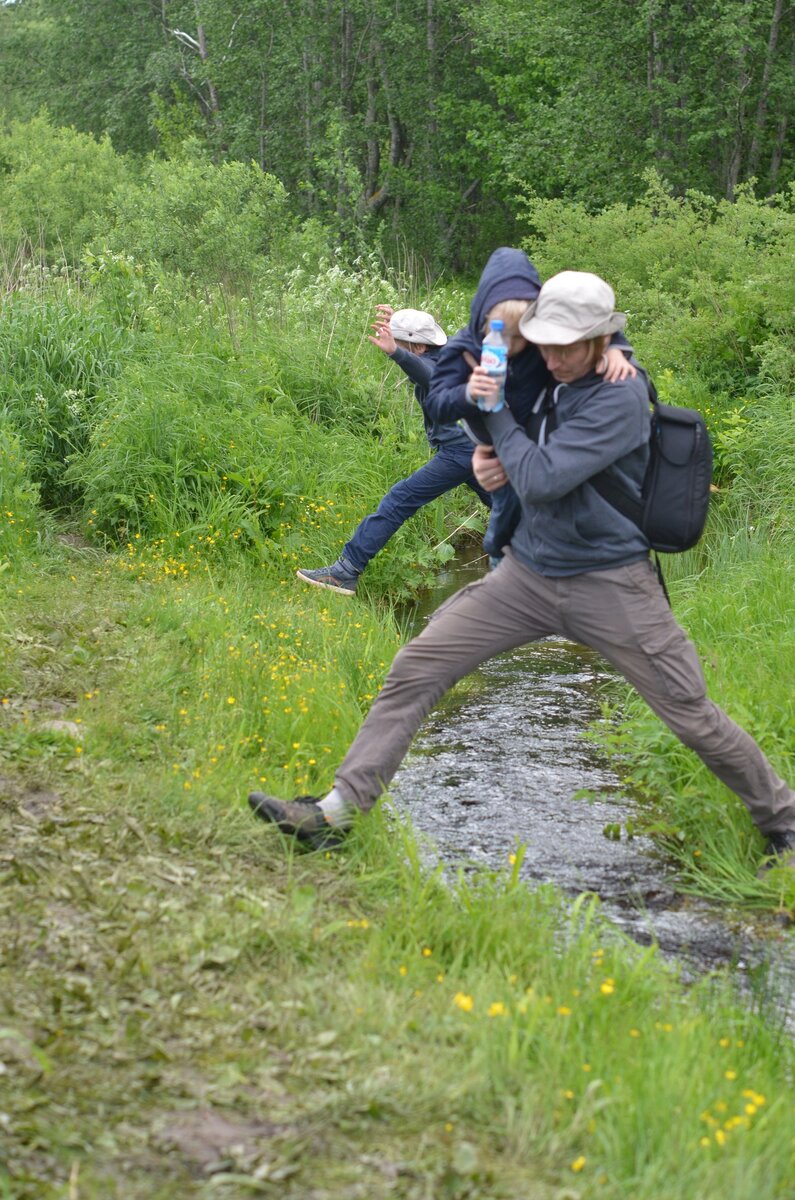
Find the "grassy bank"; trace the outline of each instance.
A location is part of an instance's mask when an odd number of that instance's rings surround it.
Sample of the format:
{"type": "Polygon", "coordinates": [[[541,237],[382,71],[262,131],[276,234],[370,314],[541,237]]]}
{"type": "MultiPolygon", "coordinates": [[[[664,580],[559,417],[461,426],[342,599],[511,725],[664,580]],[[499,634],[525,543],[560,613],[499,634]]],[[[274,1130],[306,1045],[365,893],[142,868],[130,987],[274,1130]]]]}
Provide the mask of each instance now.
{"type": "Polygon", "coordinates": [[[366,603],[352,609],[276,587],[252,571],[173,573],[68,544],[2,585],[2,889],[0,1193],[15,1197],[151,1198],[185,1196],[626,1198],[649,1200],[724,1196],[782,1200],[795,1184],[792,1047],[772,1020],[742,1009],[713,981],[686,992],[652,951],[628,946],[606,931],[590,901],[567,906],[550,890],[528,893],[506,851],[506,870],[447,888],[420,867],[411,833],[388,807],[358,830],[342,856],[292,856],[277,837],[251,821],[242,797],[254,781],[284,791],[313,787],[344,746],[397,644],[391,622],[366,603]]]}
{"type": "MultiPolygon", "coordinates": [[[[676,613],[696,643],[701,658],[709,695],[756,739],[780,774],[789,781],[793,775],[791,724],[791,664],[795,659],[795,627],[792,598],[792,555],[787,545],[772,545],[765,531],[734,523],[727,527],[717,510],[706,543],[680,560],[668,558],[664,563],[676,613]]],[[[603,721],[592,734],[610,752],[640,794],[650,830],[678,862],[680,887],[725,902],[795,912],[795,879],[792,871],[776,870],[768,874],[761,887],[756,874],[765,841],[752,828],[745,807],[654,716],[629,686],[612,690],[603,721]]]]}
{"type": "MultiPolygon", "coordinates": [[[[432,580],[462,529],[482,529],[483,511],[462,488],[414,516],[369,567],[354,602],[296,586],[294,567],[326,564],[392,483],[428,458],[416,406],[399,373],[366,339],[377,301],[430,308],[450,333],[466,319],[470,289],[387,275],[376,252],[346,264],[320,227],[290,221],[283,189],[252,166],[230,172],[187,161],[154,164],[143,181],[106,147],[79,172],[51,173],[47,237],[34,247],[25,164],[69,154],[76,135],[43,127],[17,131],[27,149],[1,179],[0,438],[0,1195],[19,1200],[155,1200],[259,1194],[318,1200],[397,1196],[412,1200],[788,1200],[795,1191],[793,1054],[774,1013],[739,1007],[719,980],[686,990],[655,956],[610,935],[589,899],[566,905],[551,889],[531,893],[517,881],[521,851],[505,846],[505,870],[446,886],[420,867],[411,831],[387,805],[356,830],[342,855],[297,857],[247,812],[244,796],[254,786],[285,796],[324,789],[384,677],[399,640],[390,604],[432,580]]],[[[652,366],[664,400],[703,407],[715,442],[718,498],[707,539],[669,567],[673,599],[704,657],[711,694],[757,737],[783,773],[791,777],[792,386],[791,262],[795,220],[785,203],[676,201],[653,183],[645,202],[592,216],[560,201],[530,205],[534,253],[545,275],[563,266],[596,269],[614,284],[642,360],[652,366]]],[[[679,858],[683,887],[761,909],[795,908],[792,871],[755,878],[761,844],[744,811],[646,712],[612,689],[599,733],[642,792],[657,835],[679,858]]]]}

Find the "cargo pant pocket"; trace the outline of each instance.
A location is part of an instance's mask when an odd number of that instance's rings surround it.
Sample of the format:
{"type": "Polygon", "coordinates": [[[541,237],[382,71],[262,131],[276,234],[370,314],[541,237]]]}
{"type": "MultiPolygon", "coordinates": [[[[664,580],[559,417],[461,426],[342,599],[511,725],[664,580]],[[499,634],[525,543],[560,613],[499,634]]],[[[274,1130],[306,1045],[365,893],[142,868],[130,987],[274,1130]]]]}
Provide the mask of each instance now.
{"type": "Polygon", "coordinates": [[[702,700],[706,694],[706,683],[698,654],[693,644],[681,628],[675,625],[673,629],[665,630],[666,636],[645,645],[644,649],[651,677],[652,688],[662,696],[667,696],[677,702],[702,700]]]}

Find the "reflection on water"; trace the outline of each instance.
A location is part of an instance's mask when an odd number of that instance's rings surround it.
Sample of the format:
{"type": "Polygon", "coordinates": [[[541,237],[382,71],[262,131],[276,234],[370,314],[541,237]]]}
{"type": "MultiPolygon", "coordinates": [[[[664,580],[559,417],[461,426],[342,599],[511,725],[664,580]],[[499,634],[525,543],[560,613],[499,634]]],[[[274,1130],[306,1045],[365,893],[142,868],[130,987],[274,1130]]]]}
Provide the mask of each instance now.
{"type": "MultiPolygon", "coordinates": [[[[431,836],[440,855],[448,862],[504,867],[518,840],[528,848],[521,871],[528,882],[552,882],[568,893],[591,891],[601,896],[606,915],[632,937],[643,942],[657,941],[664,953],[675,956],[692,973],[731,963],[738,975],[759,974],[759,964],[771,959],[768,984],[774,987],[778,1017],[787,1009],[789,1023],[795,1027],[795,948],[792,937],[760,938],[748,924],[732,923],[705,904],[677,897],[672,869],[646,836],[626,837],[626,831],[637,819],[637,805],[607,761],[581,734],[599,714],[599,694],[614,676],[606,663],[592,650],[552,637],[491,660],[440,704],[425,722],[391,788],[396,801],[409,812],[415,827],[431,836]]],[[[443,599],[483,571],[455,564],[442,575],[435,591],[401,615],[407,634],[415,633],[443,599]]]]}

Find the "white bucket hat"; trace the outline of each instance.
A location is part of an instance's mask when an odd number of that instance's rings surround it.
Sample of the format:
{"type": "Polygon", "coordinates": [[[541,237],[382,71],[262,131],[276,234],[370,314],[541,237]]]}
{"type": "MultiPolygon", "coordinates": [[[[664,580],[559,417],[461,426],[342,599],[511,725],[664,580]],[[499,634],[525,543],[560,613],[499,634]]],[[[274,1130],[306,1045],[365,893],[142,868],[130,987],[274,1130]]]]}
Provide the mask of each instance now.
{"type": "Polygon", "coordinates": [[[566,345],[623,330],[626,320],[626,314],[614,310],[615,296],[612,288],[598,276],[588,272],[564,271],[548,279],[542,286],[537,299],[520,319],[519,329],[522,336],[534,344],[547,345],[566,345]]]}
{"type": "Polygon", "coordinates": [[[447,336],[431,315],[425,311],[412,309],[403,309],[394,312],[390,319],[390,329],[394,339],[415,344],[419,343],[436,346],[443,346],[448,341],[447,336]]]}

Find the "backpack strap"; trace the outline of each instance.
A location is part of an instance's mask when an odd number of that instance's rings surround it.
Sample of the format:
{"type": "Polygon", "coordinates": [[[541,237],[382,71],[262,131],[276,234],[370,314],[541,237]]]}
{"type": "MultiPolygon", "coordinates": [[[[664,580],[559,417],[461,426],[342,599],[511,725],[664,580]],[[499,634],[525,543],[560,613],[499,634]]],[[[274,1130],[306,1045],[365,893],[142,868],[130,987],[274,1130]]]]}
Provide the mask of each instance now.
{"type": "MultiPolygon", "coordinates": [[[[634,498],[605,470],[591,477],[588,481],[603,498],[621,513],[640,527],[642,522],[644,510],[643,502],[634,498]]],[[[657,391],[650,378],[646,376],[647,389],[650,402],[655,411],[659,403],[657,391]]]]}
{"type": "MultiPolygon", "coordinates": [[[[627,493],[605,470],[587,480],[598,493],[619,512],[641,528],[644,511],[644,504],[627,493]]],[[[659,556],[654,550],[653,561],[659,583],[669,607],[671,607],[671,601],[663,574],[659,556]]],[[[654,411],[658,408],[659,400],[655,385],[647,375],[646,378],[649,399],[654,411]]]]}
{"type": "Polygon", "coordinates": [[[541,444],[541,436],[543,430],[544,442],[557,427],[557,414],[554,400],[555,384],[549,383],[544,388],[535,402],[529,416],[524,425],[525,431],[528,437],[537,444],[541,444]]]}

